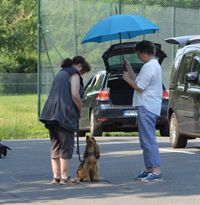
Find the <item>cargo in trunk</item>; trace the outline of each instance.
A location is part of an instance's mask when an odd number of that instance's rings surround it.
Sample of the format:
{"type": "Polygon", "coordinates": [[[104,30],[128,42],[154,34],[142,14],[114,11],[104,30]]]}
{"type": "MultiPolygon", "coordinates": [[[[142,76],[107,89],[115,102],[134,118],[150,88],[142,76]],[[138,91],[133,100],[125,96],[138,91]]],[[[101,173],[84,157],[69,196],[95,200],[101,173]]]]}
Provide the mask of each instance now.
{"type": "Polygon", "coordinates": [[[118,77],[114,78],[110,78],[107,85],[108,88],[110,93],[110,98],[113,105],[127,105],[131,106],[132,105],[132,101],[134,90],[134,89],[129,86],[122,78],[117,78],[118,77]]]}

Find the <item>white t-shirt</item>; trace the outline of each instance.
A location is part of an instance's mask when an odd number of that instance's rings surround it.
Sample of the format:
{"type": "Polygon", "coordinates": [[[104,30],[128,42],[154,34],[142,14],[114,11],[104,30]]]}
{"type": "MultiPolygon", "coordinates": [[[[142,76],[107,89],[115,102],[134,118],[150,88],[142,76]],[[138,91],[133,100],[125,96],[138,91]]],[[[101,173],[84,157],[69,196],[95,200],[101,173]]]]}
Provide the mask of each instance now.
{"type": "Polygon", "coordinates": [[[161,107],[162,99],[162,74],[161,67],[157,60],[158,59],[151,59],[150,61],[144,64],[139,73],[136,79],[137,86],[143,90],[143,92],[134,91],[133,100],[133,106],[143,106],[148,110],[153,113],[159,116],[160,116],[161,107]]]}

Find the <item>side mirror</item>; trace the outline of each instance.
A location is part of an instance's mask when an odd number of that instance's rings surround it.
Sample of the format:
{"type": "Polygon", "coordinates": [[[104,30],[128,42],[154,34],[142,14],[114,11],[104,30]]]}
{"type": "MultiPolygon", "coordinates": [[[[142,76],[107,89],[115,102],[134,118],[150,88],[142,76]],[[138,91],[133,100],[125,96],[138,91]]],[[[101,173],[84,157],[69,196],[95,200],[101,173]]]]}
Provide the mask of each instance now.
{"type": "Polygon", "coordinates": [[[186,74],[185,78],[186,82],[191,83],[197,83],[198,81],[198,72],[190,72],[186,74]]]}

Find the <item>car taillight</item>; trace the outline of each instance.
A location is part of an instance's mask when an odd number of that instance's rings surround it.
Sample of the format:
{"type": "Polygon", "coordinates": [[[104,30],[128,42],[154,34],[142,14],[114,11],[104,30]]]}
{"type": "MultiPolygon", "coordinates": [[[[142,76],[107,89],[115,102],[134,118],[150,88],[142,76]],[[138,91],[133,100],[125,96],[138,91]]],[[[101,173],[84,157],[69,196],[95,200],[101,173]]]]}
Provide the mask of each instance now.
{"type": "Polygon", "coordinates": [[[104,90],[102,91],[101,91],[97,94],[96,99],[97,100],[104,101],[109,100],[109,92],[105,90],[104,90]]]}
{"type": "Polygon", "coordinates": [[[163,93],[162,98],[164,99],[168,99],[169,98],[169,94],[167,90],[163,90],[163,93]]]}
{"type": "Polygon", "coordinates": [[[102,121],[100,122],[106,121],[109,119],[107,118],[97,118],[97,121],[102,121]]]}

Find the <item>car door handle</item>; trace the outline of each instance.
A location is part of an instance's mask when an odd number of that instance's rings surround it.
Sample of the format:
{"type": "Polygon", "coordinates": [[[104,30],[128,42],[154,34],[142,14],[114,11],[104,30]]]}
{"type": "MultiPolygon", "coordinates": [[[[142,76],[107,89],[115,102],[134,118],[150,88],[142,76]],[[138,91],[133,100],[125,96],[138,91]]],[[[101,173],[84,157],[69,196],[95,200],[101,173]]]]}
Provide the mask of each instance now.
{"type": "Polygon", "coordinates": [[[183,99],[189,99],[189,97],[184,95],[179,96],[183,99]]]}

